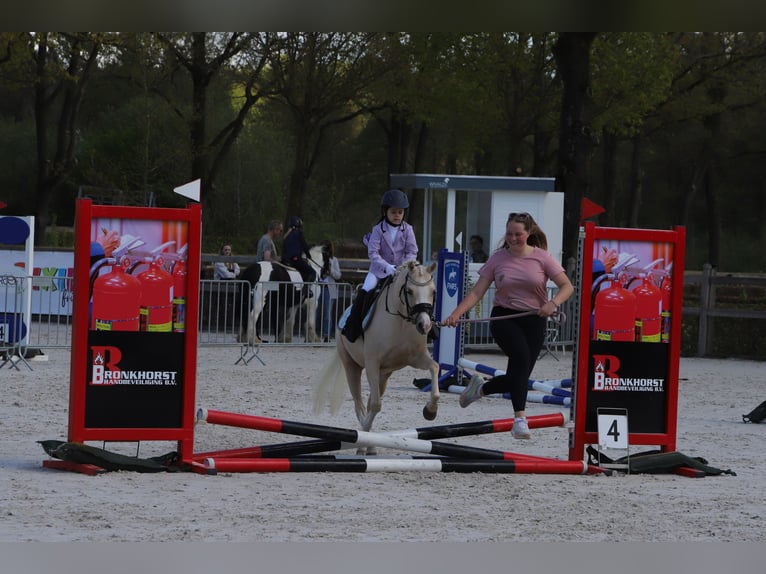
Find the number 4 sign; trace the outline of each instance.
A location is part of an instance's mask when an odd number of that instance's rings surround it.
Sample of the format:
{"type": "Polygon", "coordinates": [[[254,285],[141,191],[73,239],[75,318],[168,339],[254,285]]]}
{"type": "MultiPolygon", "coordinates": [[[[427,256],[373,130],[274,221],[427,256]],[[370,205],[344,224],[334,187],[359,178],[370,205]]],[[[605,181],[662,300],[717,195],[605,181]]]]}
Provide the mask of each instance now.
{"type": "Polygon", "coordinates": [[[598,445],[603,448],[624,449],[628,449],[628,420],[627,409],[615,408],[597,408],[598,445]]]}

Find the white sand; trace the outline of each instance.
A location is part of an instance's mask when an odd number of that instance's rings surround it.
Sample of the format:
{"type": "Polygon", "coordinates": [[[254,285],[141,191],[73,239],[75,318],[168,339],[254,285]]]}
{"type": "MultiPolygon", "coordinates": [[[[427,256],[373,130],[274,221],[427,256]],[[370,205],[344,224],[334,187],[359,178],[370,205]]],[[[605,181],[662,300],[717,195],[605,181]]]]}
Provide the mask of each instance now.
{"type": "MultiPolygon", "coordinates": [[[[48,362],[33,362],[34,371],[0,370],[0,405],[0,541],[166,542],[171,541],[408,541],[412,542],[519,541],[555,542],[568,541],[765,541],[763,520],[766,515],[765,425],[743,424],[741,416],[766,398],[763,363],[729,360],[682,359],[678,423],[678,451],[707,459],[712,466],[735,471],[737,475],[694,479],[671,475],[554,475],[402,472],[394,473],[297,473],[200,475],[191,473],[143,474],[123,471],[91,476],[42,468],[46,455],[36,440],[66,439],[68,422],[69,352],[51,350],[48,362]]],[[[233,365],[239,353],[232,348],[199,350],[197,405],[212,409],[357,429],[350,395],[337,416],[311,414],[312,376],[335,350],[326,348],[263,348],[261,356],[267,364],[233,365]]],[[[427,396],[411,384],[425,373],[406,368],[394,374],[373,430],[390,431],[424,426],[512,417],[511,401],[489,397],[461,410],[457,395],[443,393],[438,418],[431,424],[420,415],[427,396]]],[[[562,428],[535,429],[530,441],[516,441],[507,433],[453,439],[457,443],[567,459],[567,431],[562,428]]],[[[298,437],[199,423],[195,431],[195,452],[303,440],[298,437]]],[[[535,378],[571,377],[571,354],[542,358],[534,374],[535,378]]],[[[140,456],[153,456],[173,450],[175,444],[142,442],[140,456]]],[[[476,354],[468,358],[504,369],[501,354],[476,354]]],[[[569,410],[530,402],[528,415],[569,410]]],[[[132,455],[135,444],[106,444],[107,449],[132,455]]]]}

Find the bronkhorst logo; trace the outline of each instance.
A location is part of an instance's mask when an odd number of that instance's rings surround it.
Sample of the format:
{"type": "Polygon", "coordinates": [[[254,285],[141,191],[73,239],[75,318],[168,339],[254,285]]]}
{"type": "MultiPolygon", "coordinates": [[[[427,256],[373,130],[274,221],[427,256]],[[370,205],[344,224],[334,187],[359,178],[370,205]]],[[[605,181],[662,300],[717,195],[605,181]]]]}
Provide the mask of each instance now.
{"type": "Polygon", "coordinates": [[[648,392],[660,392],[664,391],[665,378],[649,378],[623,377],[619,375],[620,366],[620,362],[619,358],[613,355],[593,355],[594,372],[593,383],[593,391],[625,391],[648,392]]]}
{"type": "Polygon", "coordinates": [[[459,262],[454,260],[447,260],[444,266],[445,282],[447,293],[450,297],[455,297],[458,291],[458,283],[460,267],[459,262]]]}
{"type": "Polygon", "coordinates": [[[89,384],[101,386],[118,385],[166,385],[173,386],[178,384],[178,371],[146,370],[124,370],[120,368],[119,364],[122,359],[122,352],[119,348],[111,346],[92,346],[91,351],[92,362],[91,367],[92,378],[89,384]]]}

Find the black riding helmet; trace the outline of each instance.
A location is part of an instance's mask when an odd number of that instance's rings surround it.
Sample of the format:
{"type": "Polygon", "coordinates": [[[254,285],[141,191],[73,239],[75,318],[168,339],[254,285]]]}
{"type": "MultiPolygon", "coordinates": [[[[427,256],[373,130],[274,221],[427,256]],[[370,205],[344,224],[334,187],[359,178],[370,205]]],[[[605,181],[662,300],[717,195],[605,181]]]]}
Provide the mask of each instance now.
{"type": "Polygon", "coordinates": [[[291,216],[289,220],[289,226],[293,228],[302,228],[303,224],[301,217],[297,216],[291,216]]]}
{"type": "Polygon", "coordinates": [[[384,214],[387,209],[392,207],[406,209],[409,207],[409,202],[406,194],[402,191],[398,189],[390,189],[384,193],[381,199],[381,208],[384,214]]]}

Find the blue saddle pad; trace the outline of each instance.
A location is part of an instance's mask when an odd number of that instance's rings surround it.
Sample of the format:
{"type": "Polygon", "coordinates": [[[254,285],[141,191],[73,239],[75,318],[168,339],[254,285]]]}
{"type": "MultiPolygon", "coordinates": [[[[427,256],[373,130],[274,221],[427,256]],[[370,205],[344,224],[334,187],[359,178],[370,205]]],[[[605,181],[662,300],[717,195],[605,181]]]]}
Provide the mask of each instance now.
{"type": "MultiPolygon", "coordinates": [[[[362,330],[364,331],[368,324],[371,319],[373,313],[377,302],[377,298],[370,307],[368,311],[365,315],[362,322],[362,330]]],[[[350,314],[351,306],[347,306],[341,316],[338,322],[338,327],[342,330],[345,326],[347,319],[350,314]]]]}

